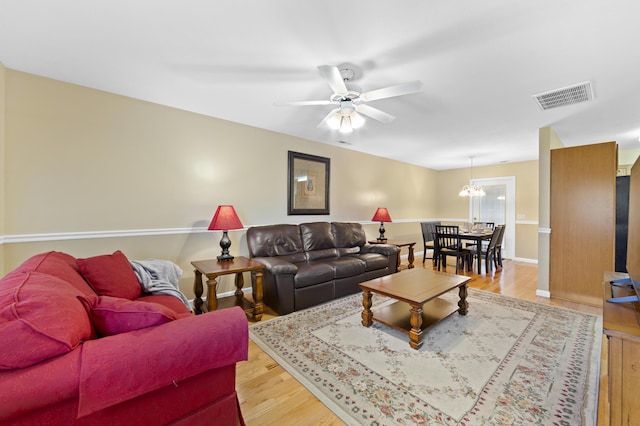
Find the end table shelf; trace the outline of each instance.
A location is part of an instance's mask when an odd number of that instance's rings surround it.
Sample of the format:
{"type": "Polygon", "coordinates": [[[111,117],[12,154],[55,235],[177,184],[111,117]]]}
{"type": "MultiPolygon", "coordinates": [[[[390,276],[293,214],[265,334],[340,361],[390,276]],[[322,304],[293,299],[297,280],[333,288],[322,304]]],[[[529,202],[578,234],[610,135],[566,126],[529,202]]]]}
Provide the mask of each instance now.
{"type": "Polygon", "coordinates": [[[194,302],[194,314],[200,314],[206,311],[213,311],[234,306],[241,306],[252,321],[261,321],[263,310],[262,298],[263,294],[262,285],[263,271],[266,267],[261,263],[242,256],[237,256],[232,261],[220,262],[215,259],[196,261],[191,262],[195,269],[194,290],[195,297],[194,302]],[[235,292],[233,296],[217,298],[217,276],[235,274],[235,292]],[[244,282],[243,272],[251,272],[252,293],[253,301],[246,299],[243,292],[244,282]],[[204,290],[202,275],[207,276],[207,306],[203,308],[202,294],[204,290]]]}

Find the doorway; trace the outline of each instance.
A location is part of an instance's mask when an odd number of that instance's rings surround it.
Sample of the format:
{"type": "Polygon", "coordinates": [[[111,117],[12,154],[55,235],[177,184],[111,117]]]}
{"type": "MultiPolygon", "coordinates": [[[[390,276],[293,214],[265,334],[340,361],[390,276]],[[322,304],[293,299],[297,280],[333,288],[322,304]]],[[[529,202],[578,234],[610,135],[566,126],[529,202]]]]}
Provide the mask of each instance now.
{"type": "Polygon", "coordinates": [[[470,197],[470,212],[469,217],[472,222],[493,222],[497,225],[502,224],[506,224],[506,231],[502,249],[503,257],[513,259],[515,256],[515,231],[516,219],[515,196],[515,176],[508,177],[475,179],[470,180],[473,185],[481,185],[487,195],[480,197],[470,197]]]}

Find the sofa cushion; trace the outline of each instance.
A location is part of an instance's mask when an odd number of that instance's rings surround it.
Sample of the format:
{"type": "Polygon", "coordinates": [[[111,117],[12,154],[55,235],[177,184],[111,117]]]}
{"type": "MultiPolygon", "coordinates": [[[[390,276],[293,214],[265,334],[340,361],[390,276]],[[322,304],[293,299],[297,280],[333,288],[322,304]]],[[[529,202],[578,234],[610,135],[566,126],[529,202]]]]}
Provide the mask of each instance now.
{"type": "Polygon", "coordinates": [[[370,271],[385,268],[389,266],[389,258],[383,255],[375,253],[365,253],[353,256],[365,262],[365,270],[370,271]]]}
{"type": "Polygon", "coordinates": [[[70,284],[85,294],[96,294],[83,277],[79,270],[74,257],[68,254],[62,252],[50,251],[33,256],[22,263],[15,271],[30,271],[39,272],[57,277],[70,284]]]}
{"type": "Polygon", "coordinates": [[[149,302],[159,304],[164,306],[172,310],[177,314],[181,314],[185,313],[194,314],[186,306],[181,299],[172,295],[158,294],[143,294],[142,296],[136,299],[136,301],[143,302],[149,302]]]}
{"type": "Polygon", "coordinates": [[[81,259],[77,259],[77,263],[82,274],[98,295],[102,295],[123,298],[132,300],[140,296],[142,290],[141,286],[129,261],[121,251],[117,250],[112,255],[101,255],[93,257],[81,259]]]}
{"type": "Polygon", "coordinates": [[[179,318],[178,314],[169,308],[156,303],[133,301],[127,299],[107,296],[96,296],[90,297],[80,296],[79,298],[83,303],[91,320],[93,325],[101,336],[108,336],[162,324],[179,318]]]}
{"type": "Polygon", "coordinates": [[[337,249],[333,248],[328,249],[316,250],[306,252],[307,260],[312,261],[322,259],[326,259],[330,260],[338,258],[338,254],[337,249]]]}
{"type": "Polygon", "coordinates": [[[337,222],[333,222],[331,225],[336,247],[340,248],[351,247],[360,247],[366,244],[366,235],[363,227],[360,223],[337,222]]]}
{"type": "Polygon", "coordinates": [[[296,264],[298,270],[294,278],[294,288],[300,288],[334,280],[334,270],[332,266],[327,263],[315,262],[307,262],[296,264]]]}
{"type": "Polygon", "coordinates": [[[92,338],[93,328],[84,307],[77,297],[85,295],[68,283],[56,277],[38,272],[23,271],[19,274],[12,274],[3,279],[0,286],[0,350],[0,369],[24,368],[50,358],[70,352],[83,341],[92,338]]]}
{"type": "Polygon", "coordinates": [[[333,259],[328,263],[334,270],[334,276],[336,279],[348,277],[357,276],[364,273],[366,264],[363,260],[353,257],[342,257],[333,259]]]}
{"type": "Polygon", "coordinates": [[[288,255],[302,252],[302,242],[299,229],[297,225],[291,225],[285,224],[283,225],[272,225],[252,227],[247,230],[246,236],[250,257],[268,257],[288,255]]]}
{"type": "Polygon", "coordinates": [[[330,223],[326,222],[313,222],[311,223],[304,223],[299,225],[303,243],[304,251],[308,252],[310,251],[334,248],[336,247],[330,223]]]}

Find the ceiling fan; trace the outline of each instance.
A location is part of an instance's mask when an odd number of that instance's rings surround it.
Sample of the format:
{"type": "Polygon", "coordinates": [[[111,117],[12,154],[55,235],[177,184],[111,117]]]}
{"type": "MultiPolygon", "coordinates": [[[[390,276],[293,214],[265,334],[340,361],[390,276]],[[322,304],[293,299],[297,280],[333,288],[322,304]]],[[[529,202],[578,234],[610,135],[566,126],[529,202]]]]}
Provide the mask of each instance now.
{"type": "Polygon", "coordinates": [[[421,90],[423,82],[416,80],[366,92],[362,92],[360,88],[348,83],[361,75],[360,69],[352,64],[342,64],[337,66],[322,65],[317,67],[321,76],[329,85],[334,92],[329,99],[275,103],[276,106],[303,106],[326,105],[337,105],[335,109],[331,110],[318,125],[318,128],[326,124],[331,128],[338,130],[342,133],[349,133],[364,124],[364,119],[360,114],[367,116],[383,123],[389,123],[397,117],[366,104],[371,101],[415,93],[421,90]]]}

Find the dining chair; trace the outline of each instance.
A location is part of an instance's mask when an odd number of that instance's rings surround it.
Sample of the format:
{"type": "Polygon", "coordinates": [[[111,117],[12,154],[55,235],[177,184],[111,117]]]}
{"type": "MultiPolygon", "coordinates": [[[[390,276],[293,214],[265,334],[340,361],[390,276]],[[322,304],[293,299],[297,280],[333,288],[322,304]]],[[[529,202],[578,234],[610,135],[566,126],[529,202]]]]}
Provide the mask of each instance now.
{"type": "Polygon", "coordinates": [[[499,225],[494,228],[492,236],[488,243],[486,247],[483,247],[480,256],[479,254],[478,262],[481,262],[481,259],[484,258],[485,264],[485,269],[488,274],[492,269],[498,269],[497,253],[496,249],[498,241],[501,236],[504,225],[499,225]]]}
{"type": "Polygon", "coordinates": [[[465,261],[467,265],[467,270],[471,270],[472,260],[472,251],[462,246],[461,236],[459,234],[459,226],[455,225],[435,225],[435,250],[434,257],[437,257],[437,267],[439,272],[442,264],[446,270],[446,260],[447,256],[456,257],[456,268],[455,272],[457,275],[460,264],[464,270],[465,261]]]}
{"type": "Polygon", "coordinates": [[[506,225],[502,225],[501,229],[501,233],[496,244],[495,253],[496,251],[496,259],[497,263],[500,267],[504,266],[502,264],[502,245],[505,233],[505,231],[506,225]]]}
{"type": "Polygon", "coordinates": [[[439,221],[432,221],[428,222],[421,222],[421,227],[424,245],[423,260],[423,265],[427,258],[427,251],[430,250],[432,251],[432,257],[429,258],[433,260],[434,267],[436,266],[435,245],[434,238],[435,240],[435,226],[442,223],[439,221]]]}
{"type": "MultiPolygon", "coordinates": [[[[475,221],[473,223],[473,228],[480,227],[485,229],[490,228],[488,229],[494,230],[495,228],[495,222],[475,221]]],[[[475,249],[477,243],[473,242],[466,242],[466,247],[471,249],[475,249]]],[[[488,244],[488,242],[487,241],[483,241],[481,249],[485,250],[488,244]]]]}
{"type": "Polygon", "coordinates": [[[473,222],[474,226],[479,225],[483,227],[484,228],[489,228],[494,229],[495,227],[495,223],[493,222],[485,222],[482,221],[478,222],[473,222]]]}

